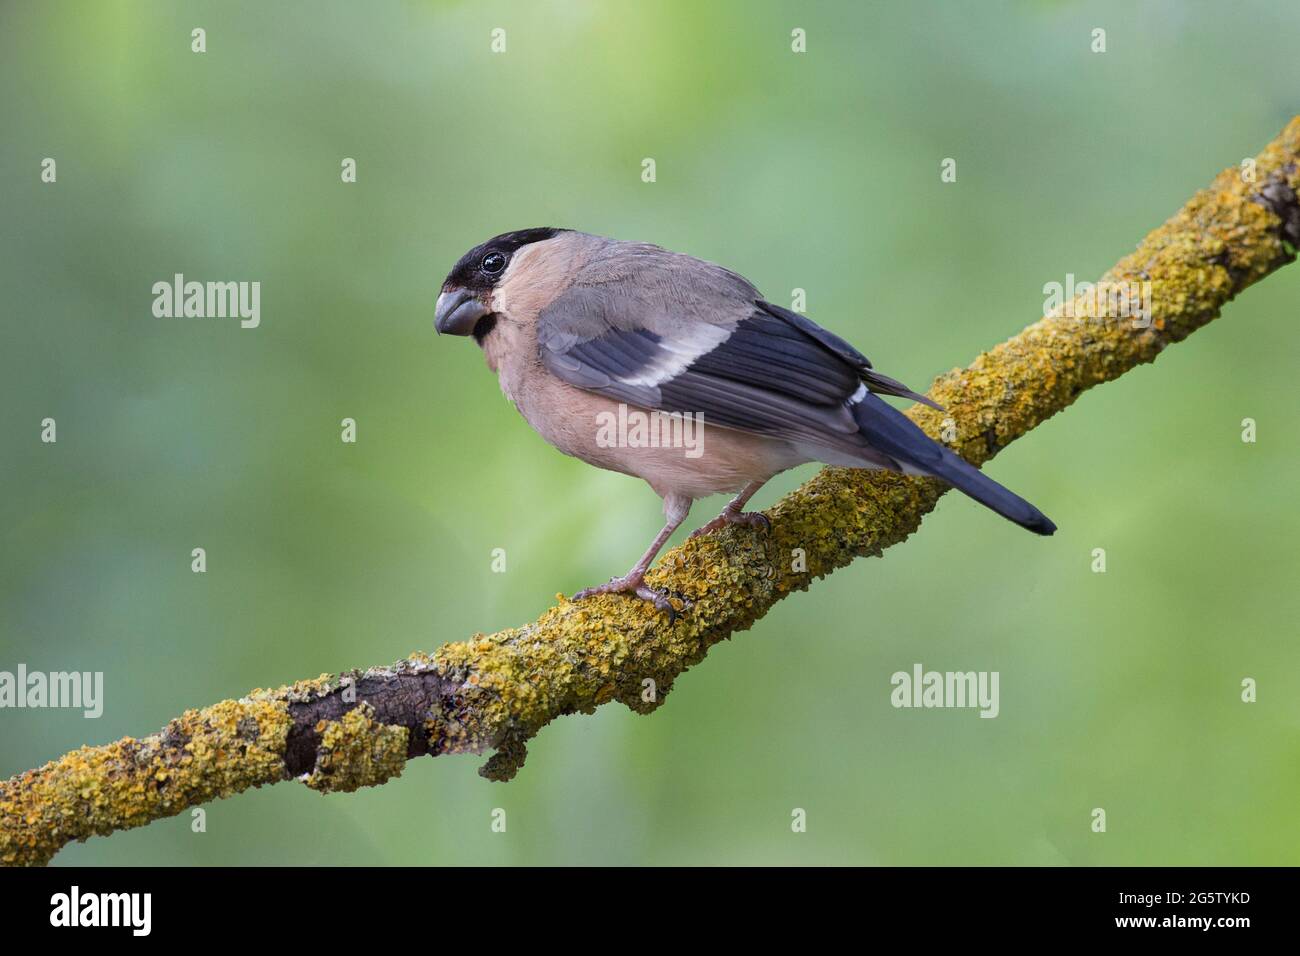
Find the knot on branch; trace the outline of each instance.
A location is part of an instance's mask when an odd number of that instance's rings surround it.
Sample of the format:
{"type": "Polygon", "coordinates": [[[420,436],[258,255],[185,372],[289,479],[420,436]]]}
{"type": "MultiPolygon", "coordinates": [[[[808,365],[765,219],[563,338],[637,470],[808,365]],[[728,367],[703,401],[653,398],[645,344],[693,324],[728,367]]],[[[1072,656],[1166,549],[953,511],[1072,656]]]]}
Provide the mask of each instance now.
{"type": "Polygon", "coordinates": [[[498,743],[496,751],[479,770],[479,774],[487,779],[498,782],[505,782],[511,780],[523,766],[527,755],[526,736],[518,734],[509,734],[498,743]]]}
{"type": "Polygon", "coordinates": [[[409,731],[403,726],[383,724],[375,719],[375,709],[364,701],[335,721],[320,721],[315,729],[319,737],[314,768],[304,781],[308,787],[321,792],[352,792],[362,787],[381,784],[400,774],[406,763],[409,731]]]}

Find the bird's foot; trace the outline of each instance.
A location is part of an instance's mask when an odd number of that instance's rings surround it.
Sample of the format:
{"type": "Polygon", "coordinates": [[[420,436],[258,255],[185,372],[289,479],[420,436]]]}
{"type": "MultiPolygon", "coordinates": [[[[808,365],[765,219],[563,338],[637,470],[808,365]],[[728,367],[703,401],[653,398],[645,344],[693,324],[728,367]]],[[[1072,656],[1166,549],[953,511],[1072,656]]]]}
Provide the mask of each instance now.
{"type": "MultiPolygon", "coordinates": [[[[581,590],[573,596],[573,601],[600,594],[629,593],[653,604],[658,610],[668,612],[671,618],[675,618],[677,612],[666,591],[644,585],[644,572],[633,572],[621,577],[612,578],[609,582],[581,590]]],[[[682,601],[688,607],[690,602],[682,601]]]]}
{"type": "Polygon", "coordinates": [[[718,516],[695,530],[689,537],[693,538],[710,533],[730,524],[739,524],[754,527],[759,527],[765,531],[770,531],[771,525],[770,521],[762,512],[744,512],[725,509],[718,516]]]}

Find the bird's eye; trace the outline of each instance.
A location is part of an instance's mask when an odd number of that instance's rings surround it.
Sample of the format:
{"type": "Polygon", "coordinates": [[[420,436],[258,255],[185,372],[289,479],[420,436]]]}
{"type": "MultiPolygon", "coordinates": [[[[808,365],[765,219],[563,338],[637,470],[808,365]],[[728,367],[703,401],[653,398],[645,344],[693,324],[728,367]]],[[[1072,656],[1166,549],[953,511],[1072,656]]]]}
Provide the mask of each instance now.
{"type": "Polygon", "coordinates": [[[481,269],[486,275],[493,276],[499,275],[504,271],[506,264],[506,256],[499,252],[489,252],[483,259],[481,263],[481,269]]]}

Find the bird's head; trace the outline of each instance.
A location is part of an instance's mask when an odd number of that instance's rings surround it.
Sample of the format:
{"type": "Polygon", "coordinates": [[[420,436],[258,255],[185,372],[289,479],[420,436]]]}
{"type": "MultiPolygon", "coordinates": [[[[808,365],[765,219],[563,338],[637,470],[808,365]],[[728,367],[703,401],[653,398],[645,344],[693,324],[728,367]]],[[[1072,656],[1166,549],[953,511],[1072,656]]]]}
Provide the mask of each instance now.
{"type": "Polygon", "coordinates": [[[550,227],[539,227],[501,234],[471,249],[461,257],[444,281],[435,307],[435,328],[437,332],[463,336],[472,335],[480,344],[495,325],[496,319],[492,306],[494,292],[507,276],[516,253],[525,246],[551,239],[567,230],[550,227]]]}

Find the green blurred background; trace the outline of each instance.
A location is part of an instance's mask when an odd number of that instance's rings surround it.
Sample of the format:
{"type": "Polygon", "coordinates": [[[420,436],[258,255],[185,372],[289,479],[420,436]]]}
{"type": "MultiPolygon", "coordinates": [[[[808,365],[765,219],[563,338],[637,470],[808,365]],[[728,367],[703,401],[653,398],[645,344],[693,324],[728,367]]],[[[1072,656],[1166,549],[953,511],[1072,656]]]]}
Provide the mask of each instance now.
{"type": "MultiPolygon", "coordinates": [[[[465,249],[499,231],[548,223],[655,242],[736,268],[782,305],[801,286],[812,317],[852,340],[886,372],[921,386],[1038,317],[1046,282],[1095,278],[1223,168],[1257,152],[1300,109],[1299,8],[1281,3],[914,3],[8,3],[0,8],[3,336],[0,346],[0,669],[104,670],[105,715],[0,710],[0,777],[37,765],[75,746],[152,732],[181,710],[326,671],[374,664],[535,618],[553,599],[627,568],[660,524],[659,502],[641,482],[586,467],[549,449],[508,405],[471,342],[434,338],[431,307],[443,275],[465,249]],[[153,319],[151,285],[178,272],[199,280],[261,280],[261,328],[242,331],[235,320],[153,319]],[[358,420],[358,444],[340,442],[342,417],[358,420]],[[39,443],[44,417],[58,420],[58,444],[39,443]],[[940,184],[942,158],[958,159],[958,182],[940,184]],[[358,183],[340,182],[341,158],[357,159],[358,183]],[[57,159],[57,185],[38,180],[45,156],[57,159]],[[1092,27],[1107,29],[1107,53],[1090,53],[1092,27]],[[191,28],[207,29],[207,53],[191,53],[191,28]],[[209,572],[191,573],[190,549],[202,546],[209,572]],[[793,28],[807,30],[807,54],[790,52],[793,28]],[[657,160],[657,183],[641,182],[642,158],[657,160]],[[507,52],[489,52],[494,27],[506,29],[507,52]],[[508,573],[490,571],[496,547],[507,549],[508,573]]],[[[389,786],[327,799],[291,783],[209,805],[203,835],[183,816],[64,850],[58,864],[437,863],[1291,864],[1300,862],[1300,686],[1295,368],[1298,265],[1249,290],[1221,319],[1149,366],[1097,391],[998,457],[990,473],[1043,507],[1062,530],[1040,541],[958,496],[947,496],[916,538],[796,595],[681,678],[661,711],[641,718],[616,705],[546,727],[514,783],[484,782],[476,756],[416,760],[389,786]],[[1001,715],[892,709],[888,676],[912,666],[1001,671],[1001,715]],[[1239,701],[1242,678],[1259,680],[1259,703],[1239,701]],[[1107,809],[1108,833],[1090,832],[1091,808],[1107,809]],[[1258,443],[1240,441],[1242,418],[1258,419],[1258,443]],[[1108,550],[1108,573],[1090,572],[1094,547],[1108,550]],[[794,807],[807,810],[807,833],[790,832],[794,807]],[[495,807],[508,811],[507,833],[490,832],[495,807]]],[[[814,473],[811,466],[774,481],[760,507],[814,473]]],[[[690,526],[716,513],[720,499],[698,505],[690,526]]]]}

